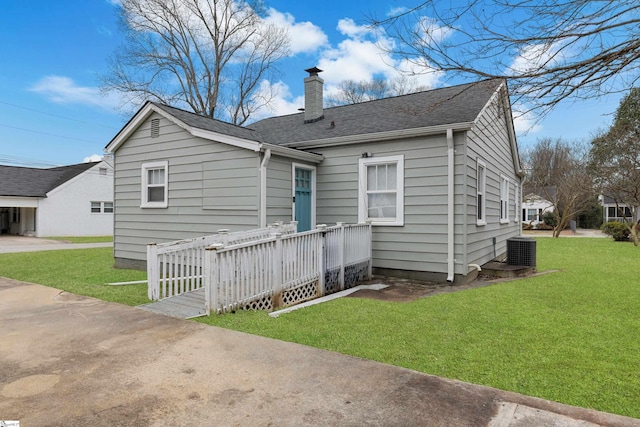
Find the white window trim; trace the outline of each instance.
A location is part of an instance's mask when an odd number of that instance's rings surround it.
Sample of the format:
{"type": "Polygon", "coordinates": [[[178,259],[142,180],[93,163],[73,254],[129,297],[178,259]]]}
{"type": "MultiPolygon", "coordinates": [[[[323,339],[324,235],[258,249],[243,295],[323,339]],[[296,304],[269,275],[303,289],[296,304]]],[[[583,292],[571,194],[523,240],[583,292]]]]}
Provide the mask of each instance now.
{"type": "Polygon", "coordinates": [[[508,178],[504,175],[500,175],[500,223],[505,224],[509,223],[509,195],[510,183],[508,178]]]}
{"type": "Polygon", "coordinates": [[[168,177],[169,173],[168,168],[168,161],[143,163],[141,167],[141,208],[166,208],[168,205],[168,177]],[[148,185],[148,176],[147,171],[150,169],[158,169],[163,167],[165,171],[164,178],[164,200],[161,202],[149,202],[147,199],[148,193],[147,189],[148,185]]]}
{"type": "Polygon", "coordinates": [[[398,185],[396,196],[396,215],[395,219],[371,219],[371,224],[381,226],[404,226],[404,155],[393,155],[395,156],[376,157],[360,158],[358,163],[359,171],[359,176],[358,187],[359,191],[358,200],[358,222],[364,222],[370,219],[368,217],[367,200],[367,176],[366,167],[370,165],[396,163],[396,181],[398,185]]]}
{"type": "Polygon", "coordinates": [[[519,185],[518,183],[514,183],[514,222],[519,222],[519,216],[521,207],[520,198],[520,190],[519,185]]]}
{"type": "Polygon", "coordinates": [[[478,158],[477,160],[476,173],[476,188],[477,192],[476,201],[476,217],[478,226],[482,226],[486,225],[486,184],[487,170],[485,162],[478,158]],[[478,218],[478,207],[477,205],[480,195],[482,195],[481,218],[478,218]],[[479,174],[480,168],[482,168],[483,172],[482,188],[478,188],[479,174]]]}

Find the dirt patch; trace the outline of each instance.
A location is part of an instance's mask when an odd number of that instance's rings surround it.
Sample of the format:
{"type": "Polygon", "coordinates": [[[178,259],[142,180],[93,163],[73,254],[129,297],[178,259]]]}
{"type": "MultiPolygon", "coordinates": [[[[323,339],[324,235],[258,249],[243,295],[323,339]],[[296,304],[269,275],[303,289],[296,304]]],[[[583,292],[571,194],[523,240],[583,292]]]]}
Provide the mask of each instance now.
{"type": "Polygon", "coordinates": [[[438,282],[427,282],[384,277],[379,277],[360,284],[384,284],[388,286],[380,290],[372,290],[364,289],[351,293],[346,297],[359,298],[364,298],[395,302],[409,302],[417,299],[440,294],[487,286],[495,283],[494,281],[476,280],[466,284],[453,284],[438,282]]]}

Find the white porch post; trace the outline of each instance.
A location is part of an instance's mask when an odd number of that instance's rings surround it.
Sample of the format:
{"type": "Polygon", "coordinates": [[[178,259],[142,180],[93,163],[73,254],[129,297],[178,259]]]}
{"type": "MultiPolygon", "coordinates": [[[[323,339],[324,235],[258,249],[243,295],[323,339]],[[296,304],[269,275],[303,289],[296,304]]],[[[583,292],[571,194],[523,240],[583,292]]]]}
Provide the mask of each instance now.
{"type": "Polygon", "coordinates": [[[368,265],[367,280],[373,279],[372,278],[373,259],[372,250],[372,225],[371,220],[367,220],[366,222],[367,226],[367,242],[369,262],[368,265]]]}
{"type": "Polygon", "coordinates": [[[274,303],[278,305],[281,300],[281,295],[283,288],[283,252],[282,233],[278,232],[275,235],[275,239],[273,263],[273,275],[274,299],[274,303]]]}
{"type": "Polygon", "coordinates": [[[147,270],[148,292],[148,298],[155,301],[159,299],[159,267],[157,251],[157,247],[156,243],[148,243],[147,246],[147,270]]]}
{"type": "Polygon", "coordinates": [[[338,242],[338,258],[340,263],[339,280],[339,289],[344,291],[345,285],[345,279],[344,275],[345,271],[345,222],[338,222],[337,225],[339,227],[338,242]]]}
{"type": "Polygon", "coordinates": [[[219,244],[217,245],[211,245],[205,249],[204,268],[205,306],[206,304],[207,315],[210,315],[212,307],[216,313],[220,310],[219,303],[219,292],[218,287],[219,267],[218,250],[224,248],[224,245],[219,244]]]}

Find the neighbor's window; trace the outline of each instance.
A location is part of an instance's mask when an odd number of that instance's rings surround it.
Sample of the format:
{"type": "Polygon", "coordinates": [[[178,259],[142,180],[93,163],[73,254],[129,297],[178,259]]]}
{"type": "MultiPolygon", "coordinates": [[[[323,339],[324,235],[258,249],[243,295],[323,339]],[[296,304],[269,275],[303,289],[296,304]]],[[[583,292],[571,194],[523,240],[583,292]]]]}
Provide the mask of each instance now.
{"type": "Polygon", "coordinates": [[[509,181],[507,177],[501,175],[500,180],[500,223],[509,223],[509,181]]]}
{"type": "Polygon", "coordinates": [[[631,218],[631,212],[629,208],[630,207],[623,206],[619,207],[612,206],[608,207],[608,217],[627,218],[631,218]]]}
{"type": "Polygon", "coordinates": [[[542,209],[527,209],[526,212],[525,221],[540,221],[540,214],[541,216],[542,209]]]}
{"type": "Polygon", "coordinates": [[[477,181],[476,179],[477,187],[477,225],[486,225],[486,202],[485,198],[486,192],[486,164],[482,160],[478,159],[477,162],[477,181]]]}
{"type": "Polygon", "coordinates": [[[143,164],[141,170],[142,185],[141,194],[141,207],[146,208],[163,208],[167,207],[168,183],[168,161],[143,164]]]}
{"type": "Polygon", "coordinates": [[[404,225],[404,155],[375,158],[359,158],[359,199],[358,210],[360,223],[370,219],[373,225],[379,225],[400,226],[404,225]]]}
{"type": "Polygon", "coordinates": [[[113,202],[108,202],[92,201],[91,204],[91,213],[113,213],[113,202]]]}

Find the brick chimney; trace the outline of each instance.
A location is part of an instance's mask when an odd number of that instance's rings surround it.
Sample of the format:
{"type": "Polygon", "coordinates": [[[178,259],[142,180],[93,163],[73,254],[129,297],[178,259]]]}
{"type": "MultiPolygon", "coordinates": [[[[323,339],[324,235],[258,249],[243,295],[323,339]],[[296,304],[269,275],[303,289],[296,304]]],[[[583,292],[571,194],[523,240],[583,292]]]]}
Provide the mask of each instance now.
{"type": "Polygon", "coordinates": [[[304,79],[305,99],[304,122],[307,123],[312,123],[324,119],[323,106],[323,79],[318,76],[318,73],[323,71],[315,67],[304,70],[309,73],[309,76],[304,79]]]}

